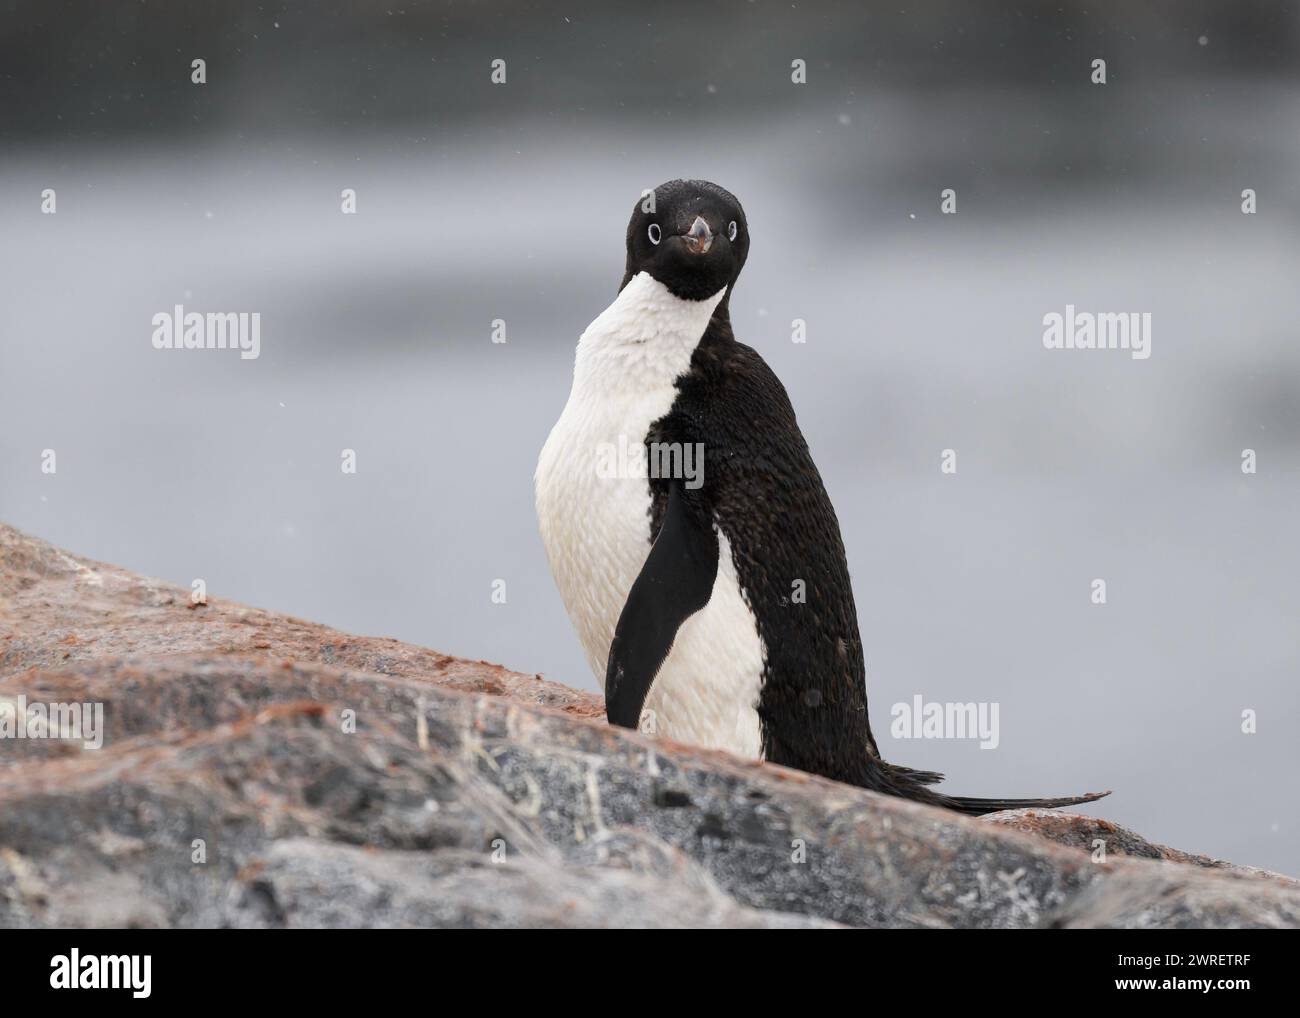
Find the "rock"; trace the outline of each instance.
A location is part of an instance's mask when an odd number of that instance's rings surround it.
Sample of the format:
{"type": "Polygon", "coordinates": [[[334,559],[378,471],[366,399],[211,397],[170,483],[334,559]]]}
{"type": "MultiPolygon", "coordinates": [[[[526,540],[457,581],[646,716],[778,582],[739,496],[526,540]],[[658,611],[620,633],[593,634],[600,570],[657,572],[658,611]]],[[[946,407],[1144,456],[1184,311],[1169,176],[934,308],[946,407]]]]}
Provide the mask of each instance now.
{"type": "Polygon", "coordinates": [[[8,926],[866,926],[877,927],[1294,926],[1300,923],[1300,889],[1289,879],[1178,854],[1093,818],[1036,810],[974,820],[779,768],[609,728],[598,697],[482,662],[468,662],[393,641],[356,637],[291,618],[219,601],[192,608],[188,591],[75,557],[0,525],[0,702],[103,704],[103,747],[69,739],[0,739],[0,924],[8,926]],[[1107,840],[1107,862],[1091,861],[1094,838],[1107,840]]]}
{"type": "Polygon", "coordinates": [[[1053,841],[1092,853],[1101,845],[1106,856],[1113,855],[1166,860],[1268,879],[1283,886],[1300,887],[1300,880],[1254,867],[1242,866],[1152,843],[1132,831],[1105,820],[1052,810],[1026,809],[1001,812],[981,818],[987,821],[1048,838],[1053,841]]]}
{"type": "Polygon", "coordinates": [[[466,661],[390,639],[357,637],[287,616],[213,599],[202,605],[192,604],[191,591],[139,576],[113,566],[74,557],[45,542],[32,539],[0,523],[0,676],[23,667],[54,667],[73,662],[125,655],[141,658],[196,652],[219,654],[247,653],[265,660],[309,661],[391,676],[414,676],[442,687],[506,696],[522,702],[558,708],[579,717],[604,718],[602,698],[487,663],[466,661]]]}

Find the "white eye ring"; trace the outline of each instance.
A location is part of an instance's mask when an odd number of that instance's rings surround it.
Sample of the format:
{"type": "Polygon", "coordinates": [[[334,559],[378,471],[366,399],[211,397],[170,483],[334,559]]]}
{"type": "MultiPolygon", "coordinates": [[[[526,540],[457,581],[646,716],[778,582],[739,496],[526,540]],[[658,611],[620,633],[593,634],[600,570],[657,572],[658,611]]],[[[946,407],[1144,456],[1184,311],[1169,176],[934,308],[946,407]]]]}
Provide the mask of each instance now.
{"type": "Polygon", "coordinates": [[[648,235],[652,244],[657,245],[661,242],[662,233],[659,224],[655,223],[651,223],[648,228],[648,235]]]}
{"type": "Polygon", "coordinates": [[[731,221],[728,230],[729,240],[734,242],[737,236],[738,230],[736,221],[731,221]]]}

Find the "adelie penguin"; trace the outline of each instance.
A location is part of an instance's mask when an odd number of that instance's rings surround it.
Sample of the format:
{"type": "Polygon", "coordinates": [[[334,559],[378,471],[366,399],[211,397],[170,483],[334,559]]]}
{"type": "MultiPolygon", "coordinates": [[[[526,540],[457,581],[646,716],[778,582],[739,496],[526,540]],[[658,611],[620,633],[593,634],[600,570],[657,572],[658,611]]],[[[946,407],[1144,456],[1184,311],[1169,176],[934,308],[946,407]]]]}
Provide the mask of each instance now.
{"type": "Polygon", "coordinates": [[[626,270],[616,300],[593,321],[578,341],[571,394],[541,453],[536,474],[536,506],[550,566],[592,669],[603,684],[610,723],[635,728],[646,708],[654,713],[656,732],[671,739],[770,761],[877,791],[976,814],[1012,808],[1065,806],[1090,801],[1105,793],[1046,799],[979,799],[947,796],[931,788],[941,776],[884,762],[869,727],[863,650],[839,523],[783,386],[758,353],[734,338],[728,303],[751,246],[748,223],[738,199],[714,183],[676,180],[636,204],[626,233],[626,270]],[[791,599],[795,579],[805,581],[802,604],[791,599]]]}

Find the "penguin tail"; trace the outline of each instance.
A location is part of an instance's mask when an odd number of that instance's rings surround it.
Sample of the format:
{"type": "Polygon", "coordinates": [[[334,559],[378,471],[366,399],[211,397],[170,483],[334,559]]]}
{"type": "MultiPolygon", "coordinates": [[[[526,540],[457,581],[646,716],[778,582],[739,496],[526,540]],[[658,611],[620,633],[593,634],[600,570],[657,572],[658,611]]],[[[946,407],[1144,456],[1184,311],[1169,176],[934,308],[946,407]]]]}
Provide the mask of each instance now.
{"type": "Polygon", "coordinates": [[[936,772],[920,770],[889,763],[877,757],[872,760],[873,768],[870,780],[861,782],[865,787],[911,800],[944,807],[971,816],[979,816],[1008,810],[1029,809],[1046,809],[1080,805],[1095,801],[1109,795],[1111,791],[1091,792],[1077,796],[1042,798],[984,798],[948,796],[929,787],[943,780],[943,775],[936,772]]]}
{"type": "Polygon", "coordinates": [[[1078,796],[1047,798],[1005,799],[992,799],[968,797],[945,797],[950,808],[967,815],[978,816],[1009,810],[1038,808],[1043,809],[1078,805],[1095,801],[1110,794],[1110,790],[1100,792],[1091,792],[1078,796]]]}
{"type": "Polygon", "coordinates": [[[925,785],[938,784],[944,780],[944,775],[939,772],[920,770],[890,763],[880,760],[880,765],[891,781],[900,784],[905,787],[912,784],[925,785]]]}

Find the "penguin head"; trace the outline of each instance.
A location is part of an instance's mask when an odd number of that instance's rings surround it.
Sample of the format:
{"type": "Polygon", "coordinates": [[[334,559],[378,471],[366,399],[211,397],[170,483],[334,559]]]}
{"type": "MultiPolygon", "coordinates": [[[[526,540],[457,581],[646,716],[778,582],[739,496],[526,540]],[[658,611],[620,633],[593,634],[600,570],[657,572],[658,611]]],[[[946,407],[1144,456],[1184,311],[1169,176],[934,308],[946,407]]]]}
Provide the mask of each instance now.
{"type": "Polygon", "coordinates": [[[623,286],[641,271],[662,283],[675,297],[696,301],[708,299],[727,286],[729,296],[749,252],[748,222],[738,200],[726,190],[711,182],[699,180],[672,180],[643,195],[635,205],[626,235],[627,261],[623,286]]]}

